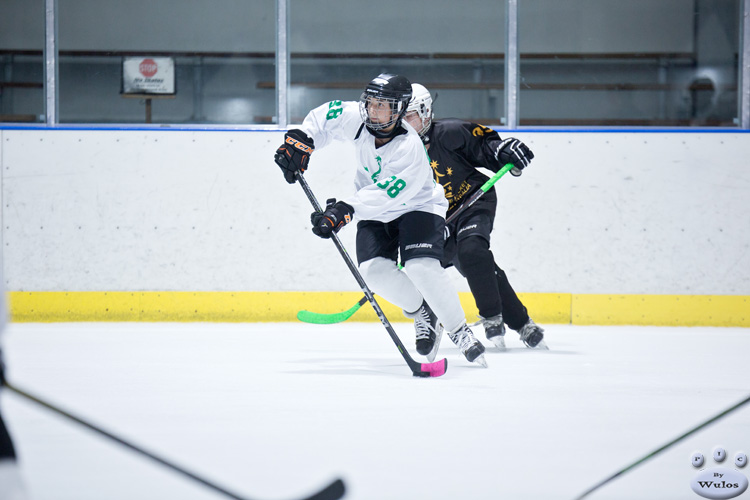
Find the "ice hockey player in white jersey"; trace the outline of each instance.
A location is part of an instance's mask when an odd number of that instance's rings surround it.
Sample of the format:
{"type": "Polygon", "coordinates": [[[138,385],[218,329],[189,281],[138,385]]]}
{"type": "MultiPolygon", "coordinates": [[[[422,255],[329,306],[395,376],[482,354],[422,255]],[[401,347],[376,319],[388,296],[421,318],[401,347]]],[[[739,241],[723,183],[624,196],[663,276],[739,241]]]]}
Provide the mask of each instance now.
{"type": "Polygon", "coordinates": [[[412,94],[410,81],[402,75],[381,74],[367,85],[358,102],[333,101],[312,110],[305,119],[300,129],[290,129],[274,157],[289,184],[296,182],[296,172],[305,172],[313,149],[324,147],[336,139],[354,142],[358,159],[354,194],[339,201],[330,199],[324,211],[311,214],[313,234],[327,239],[357,216],[356,252],[360,271],[373,291],[402,309],[407,317],[414,319],[417,351],[432,361],[436,356],[443,328],[468,361],[485,366],[484,347],[474,336],[468,326],[456,291],[441,264],[446,213],[448,206],[442,186],[434,181],[427,154],[419,136],[414,129],[402,121],[412,94]],[[398,266],[399,256],[403,271],[398,266]]]}
{"type": "MultiPolygon", "coordinates": [[[[6,427],[1,412],[0,415],[0,500],[25,500],[27,496],[18,465],[14,444],[6,427]]],[[[3,273],[2,251],[0,249],[0,395],[4,392],[3,387],[5,383],[5,367],[3,362],[2,339],[7,322],[7,309],[3,273]]]]}

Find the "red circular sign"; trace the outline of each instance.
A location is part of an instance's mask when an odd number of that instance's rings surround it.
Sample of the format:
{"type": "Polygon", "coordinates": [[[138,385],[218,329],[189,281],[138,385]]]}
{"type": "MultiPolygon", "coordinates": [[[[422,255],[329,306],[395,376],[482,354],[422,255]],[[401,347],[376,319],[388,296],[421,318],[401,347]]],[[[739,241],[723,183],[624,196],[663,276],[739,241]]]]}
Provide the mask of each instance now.
{"type": "Polygon", "coordinates": [[[153,59],[147,58],[142,61],[139,66],[139,70],[142,75],[148,78],[152,77],[157,73],[158,67],[156,63],[153,59]]]}

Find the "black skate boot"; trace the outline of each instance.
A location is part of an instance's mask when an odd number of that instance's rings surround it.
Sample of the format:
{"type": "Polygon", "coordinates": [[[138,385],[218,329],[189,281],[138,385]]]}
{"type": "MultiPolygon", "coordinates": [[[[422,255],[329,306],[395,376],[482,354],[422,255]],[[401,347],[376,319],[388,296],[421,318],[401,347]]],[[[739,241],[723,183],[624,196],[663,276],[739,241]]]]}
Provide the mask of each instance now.
{"type": "Polygon", "coordinates": [[[498,349],[502,351],[506,350],[504,335],[505,335],[505,326],[503,320],[502,314],[483,319],[486,338],[494,344],[498,349]]]}
{"type": "Polygon", "coordinates": [[[486,368],[487,367],[487,363],[483,354],[485,352],[485,348],[481,342],[475,338],[472,332],[465,323],[456,331],[448,334],[451,339],[459,348],[462,353],[469,362],[474,362],[486,368]]]}
{"type": "Polygon", "coordinates": [[[544,330],[539,326],[535,324],[531,318],[518,330],[521,339],[528,348],[549,349],[544,341],[544,330]]]}
{"type": "Polygon", "coordinates": [[[427,303],[423,301],[422,306],[416,312],[410,313],[404,312],[407,317],[414,319],[414,324],[416,335],[416,349],[419,354],[427,357],[430,362],[434,361],[443,332],[443,328],[438,319],[427,303]]]}

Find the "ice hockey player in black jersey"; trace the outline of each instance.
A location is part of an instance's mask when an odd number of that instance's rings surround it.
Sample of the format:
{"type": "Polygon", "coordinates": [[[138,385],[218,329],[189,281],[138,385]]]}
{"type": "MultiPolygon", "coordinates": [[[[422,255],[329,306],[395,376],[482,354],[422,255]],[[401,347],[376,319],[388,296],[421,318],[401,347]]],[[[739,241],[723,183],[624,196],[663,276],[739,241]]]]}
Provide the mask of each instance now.
{"type": "MultiPolygon", "coordinates": [[[[476,168],[481,167],[496,172],[509,163],[513,164],[512,175],[519,176],[535,155],[521,140],[513,138],[501,139],[496,131],[476,123],[454,119],[433,120],[432,97],[423,85],[412,83],[412,96],[405,119],[420,135],[427,149],[436,181],[442,185],[449,203],[448,217],[489,179],[476,168]]],[[[492,230],[497,206],[497,197],[493,187],[472,206],[464,211],[450,224],[442,263],[444,267],[454,266],[467,280],[484,325],[486,337],[501,350],[505,349],[505,325],[518,332],[522,341],[530,348],[546,349],[543,329],[535,324],[510,284],[504,271],[496,264],[490,248],[490,234],[492,230]]]]}

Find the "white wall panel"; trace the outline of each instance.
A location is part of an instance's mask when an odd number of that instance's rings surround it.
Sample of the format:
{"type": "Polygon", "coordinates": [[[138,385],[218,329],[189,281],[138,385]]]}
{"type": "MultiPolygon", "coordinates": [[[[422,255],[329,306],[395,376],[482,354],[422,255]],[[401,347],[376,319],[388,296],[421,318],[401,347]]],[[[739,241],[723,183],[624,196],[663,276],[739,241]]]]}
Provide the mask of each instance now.
{"type": "MultiPolygon", "coordinates": [[[[270,290],[354,290],[358,288],[332,244],[314,237],[309,229],[309,204],[300,187],[287,185],[271,157],[284,134],[266,131],[165,131],[3,130],[2,135],[2,209],[6,280],[10,291],[270,290]]],[[[514,134],[531,145],[537,157],[521,178],[505,177],[497,185],[501,202],[491,247],[518,292],[681,294],[750,294],[750,172],[747,167],[750,133],[541,133],[518,131],[514,134]]],[[[319,200],[351,193],[353,150],[342,143],[314,153],[307,177],[319,200]]],[[[340,233],[351,254],[355,254],[353,226],[340,233]]],[[[460,290],[469,291],[456,272],[453,279],[460,290]]]]}
{"type": "Polygon", "coordinates": [[[502,179],[498,189],[503,200],[493,242],[499,260],[521,291],[592,293],[746,294],[750,291],[750,212],[747,201],[750,191],[750,173],[747,168],[750,134],[593,133],[589,134],[530,134],[526,136],[537,156],[528,171],[520,179],[502,179]]]}

